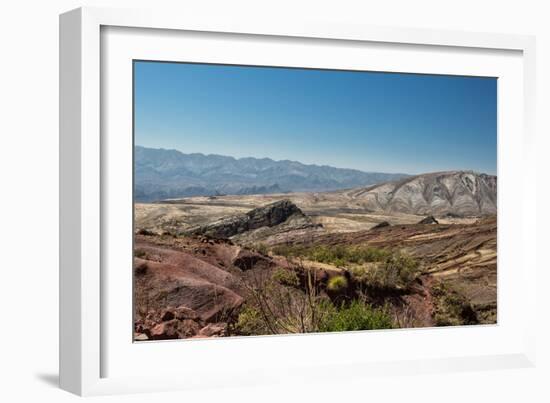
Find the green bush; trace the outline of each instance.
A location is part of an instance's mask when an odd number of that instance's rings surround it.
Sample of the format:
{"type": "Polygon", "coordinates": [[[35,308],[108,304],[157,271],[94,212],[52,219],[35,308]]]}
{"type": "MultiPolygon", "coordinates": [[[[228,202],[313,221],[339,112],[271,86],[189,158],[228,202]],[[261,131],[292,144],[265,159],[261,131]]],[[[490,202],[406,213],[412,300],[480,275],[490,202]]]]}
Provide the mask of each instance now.
{"type": "Polygon", "coordinates": [[[331,277],[328,282],[327,287],[329,290],[334,291],[340,291],[346,289],[348,286],[348,280],[342,275],[336,275],[338,276],[331,277]]]}
{"type": "Polygon", "coordinates": [[[335,310],[320,327],[320,331],[324,332],[341,331],[369,330],[378,329],[388,329],[393,328],[393,322],[391,316],[386,308],[374,308],[358,300],[354,300],[347,306],[342,306],[339,310],[335,310]]]}
{"type": "Polygon", "coordinates": [[[391,256],[391,252],[386,250],[362,245],[337,245],[333,246],[323,245],[307,246],[282,245],[274,248],[273,252],[278,255],[290,257],[302,257],[311,260],[334,265],[339,267],[351,264],[361,264],[371,262],[381,261],[391,256]]]}
{"type": "Polygon", "coordinates": [[[395,327],[388,307],[376,308],[359,300],[355,300],[347,304],[343,304],[338,308],[327,299],[322,298],[304,299],[310,303],[305,309],[297,309],[290,300],[283,310],[275,309],[280,307],[273,305],[268,309],[253,305],[245,305],[238,316],[237,320],[232,327],[233,334],[244,335],[257,335],[320,332],[333,332],[380,329],[390,329],[395,327]]]}
{"type": "Polygon", "coordinates": [[[308,246],[282,245],[274,248],[273,253],[288,257],[301,257],[306,259],[329,264],[339,267],[345,267],[352,273],[353,279],[372,287],[383,288],[406,289],[417,277],[420,272],[420,267],[418,261],[402,253],[363,245],[340,245],[332,246],[322,245],[308,246]]]}
{"type": "Polygon", "coordinates": [[[356,267],[352,267],[350,271],[354,279],[359,282],[372,287],[391,289],[407,289],[415,280],[420,272],[420,267],[418,262],[409,256],[399,253],[395,253],[388,256],[382,261],[371,264],[367,267],[363,266],[356,267]]]}
{"type": "Polygon", "coordinates": [[[353,279],[354,280],[361,283],[362,282],[366,282],[369,278],[369,272],[373,269],[374,265],[372,264],[368,266],[363,265],[359,266],[352,266],[349,270],[353,279]]]}
{"type": "Polygon", "coordinates": [[[307,248],[302,246],[290,245],[279,245],[272,248],[272,252],[277,255],[288,257],[294,257],[303,256],[306,254],[307,248]]]}
{"type": "Polygon", "coordinates": [[[255,335],[268,334],[269,332],[266,327],[266,324],[260,313],[256,308],[245,306],[241,311],[239,315],[236,323],[235,328],[238,334],[247,335],[255,335]]]}
{"type": "Polygon", "coordinates": [[[290,286],[297,287],[300,283],[299,277],[295,271],[282,268],[277,268],[272,275],[272,279],[280,284],[290,286]]]}

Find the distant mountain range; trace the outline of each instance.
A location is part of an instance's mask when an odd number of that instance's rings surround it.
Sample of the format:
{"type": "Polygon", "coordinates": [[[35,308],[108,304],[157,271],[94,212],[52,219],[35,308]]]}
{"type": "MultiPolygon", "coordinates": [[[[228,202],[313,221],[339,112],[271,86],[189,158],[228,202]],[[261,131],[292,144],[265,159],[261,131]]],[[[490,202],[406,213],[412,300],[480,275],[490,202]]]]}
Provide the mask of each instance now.
{"type": "Polygon", "coordinates": [[[358,187],[364,187],[384,182],[397,180],[409,176],[405,174],[370,172],[324,166],[303,164],[299,162],[286,160],[277,161],[267,158],[236,158],[219,155],[206,155],[198,153],[186,154],[176,150],[157,149],[135,146],[135,190],[134,197],[136,201],[152,201],[173,198],[195,196],[208,196],[228,194],[238,195],[279,193],[303,191],[327,191],[358,187]]]}

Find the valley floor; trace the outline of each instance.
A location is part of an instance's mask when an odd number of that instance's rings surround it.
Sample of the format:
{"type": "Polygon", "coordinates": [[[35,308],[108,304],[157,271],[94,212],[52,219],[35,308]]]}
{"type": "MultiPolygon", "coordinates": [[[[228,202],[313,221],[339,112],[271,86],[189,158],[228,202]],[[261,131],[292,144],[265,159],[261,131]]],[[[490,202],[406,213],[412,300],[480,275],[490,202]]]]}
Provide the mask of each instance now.
{"type": "MultiPolygon", "coordinates": [[[[191,197],[152,203],[135,203],[135,210],[136,227],[158,232],[171,232],[175,233],[199,225],[203,225],[228,216],[245,213],[261,206],[283,200],[290,200],[304,212],[314,223],[321,224],[327,232],[353,232],[367,230],[382,222],[386,221],[393,225],[400,224],[415,224],[426,216],[421,215],[398,213],[384,213],[365,210],[363,205],[347,196],[344,192],[324,192],[320,193],[299,193],[239,196],[191,197]]],[[[449,216],[438,217],[438,221],[442,224],[449,224],[453,223],[470,224],[476,221],[477,217],[455,217],[449,216]]]]}

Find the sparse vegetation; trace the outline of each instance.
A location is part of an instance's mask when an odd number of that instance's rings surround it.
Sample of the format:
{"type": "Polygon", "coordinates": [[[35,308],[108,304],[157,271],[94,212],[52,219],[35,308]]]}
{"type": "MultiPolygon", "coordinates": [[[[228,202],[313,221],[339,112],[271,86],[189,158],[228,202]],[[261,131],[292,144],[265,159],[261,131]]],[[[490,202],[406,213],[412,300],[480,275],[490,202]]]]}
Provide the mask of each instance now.
{"type": "Polygon", "coordinates": [[[437,326],[453,326],[477,324],[478,320],[475,312],[471,305],[466,298],[456,290],[445,284],[439,283],[432,288],[432,294],[435,300],[435,306],[434,321],[437,326]]]}
{"type": "MultiPolygon", "coordinates": [[[[291,258],[303,258],[329,264],[348,269],[354,280],[364,285],[371,287],[390,289],[407,289],[420,273],[420,266],[418,261],[403,253],[362,245],[344,245],[330,246],[326,245],[304,246],[283,245],[273,248],[273,253],[291,258]]],[[[334,290],[339,287],[343,288],[347,287],[347,279],[331,278],[326,288],[334,290]]]]}
{"type": "Polygon", "coordinates": [[[353,300],[348,306],[342,305],[339,309],[335,309],[327,318],[319,330],[324,332],[341,331],[371,330],[374,329],[392,329],[394,326],[389,310],[385,307],[379,308],[375,308],[359,300],[353,300]]]}
{"type": "Polygon", "coordinates": [[[298,276],[295,271],[281,268],[277,268],[272,275],[272,279],[279,283],[283,285],[291,286],[295,287],[299,285],[300,281],[298,276]]]}
{"type": "MultiPolygon", "coordinates": [[[[277,334],[356,330],[386,329],[395,327],[388,307],[375,307],[365,302],[366,298],[362,295],[350,301],[344,301],[339,304],[331,301],[320,289],[320,284],[317,280],[315,271],[306,270],[305,284],[301,284],[298,276],[295,271],[283,268],[276,268],[269,277],[265,272],[258,272],[243,284],[249,290],[251,297],[247,299],[247,304],[241,311],[233,327],[233,331],[237,334],[247,335],[254,334],[277,334]]],[[[332,291],[341,291],[348,287],[348,279],[342,275],[336,275],[328,280],[327,288],[332,291]]]]}
{"type": "Polygon", "coordinates": [[[269,252],[269,249],[267,245],[263,243],[258,243],[253,245],[252,249],[261,254],[265,256],[267,256],[269,252]]]}
{"type": "Polygon", "coordinates": [[[266,323],[258,309],[249,306],[245,306],[241,311],[238,317],[235,327],[239,334],[244,335],[255,335],[265,333],[266,329],[266,323]]]}
{"type": "Polygon", "coordinates": [[[315,298],[305,311],[306,315],[301,315],[302,311],[291,309],[290,305],[277,307],[283,311],[287,311],[287,316],[281,318],[269,317],[259,309],[255,307],[247,306],[242,310],[235,325],[235,331],[239,334],[245,335],[264,334],[302,333],[351,331],[381,329],[390,329],[396,327],[389,310],[385,307],[377,308],[358,300],[354,300],[348,304],[343,304],[338,307],[334,306],[330,301],[324,298],[315,298]],[[317,316],[317,320],[311,320],[313,312],[317,316]]]}
{"type": "Polygon", "coordinates": [[[420,273],[418,261],[408,256],[401,253],[395,253],[383,259],[383,261],[373,265],[360,276],[365,283],[372,287],[391,289],[405,289],[410,286],[420,273]]]}
{"type": "Polygon", "coordinates": [[[307,246],[285,245],[281,245],[273,248],[273,253],[279,255],[289,257],[301,257],[306,259],[334,265],[334,266],[341,267],[352,264],[362,264],[370,262],[374,262],[383,260],[392,254],[389,250],[360,245],[355,246],[341,245],[321,245],[307,246]]]}
{"type": "Polygon", "coordinates": [[[306,272],[306,283],[302,290],[295,287],[297,277],[292,276],[292,272],[285,269],[278,269],[270,275],[264,271],[254,273],[243,285],[248,291],[250,296],[247,300],[247,308],[242,311],[237,320],[235,330],[237,334],[248,334],[249,329],[260,327],[261,331],[255,334],[272,334],[305,333],[318,331],[322,323],[326,320],[331,304],[327,297],[320,294],[315,273],[310,271],[306,272]],[[292,286],[282,283],[292,282],[292,286]]]}

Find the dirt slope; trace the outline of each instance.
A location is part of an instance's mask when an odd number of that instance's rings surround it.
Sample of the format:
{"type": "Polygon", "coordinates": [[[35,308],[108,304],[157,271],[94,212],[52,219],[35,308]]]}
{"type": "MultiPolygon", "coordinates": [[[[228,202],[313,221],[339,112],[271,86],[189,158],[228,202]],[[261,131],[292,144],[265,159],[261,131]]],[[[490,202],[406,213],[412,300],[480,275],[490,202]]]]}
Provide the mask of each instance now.
{"type": "Polygon", "coordinates": [[[497,221],[495,216],[479,220],[473,224],[454,224],[444,225],[424,224],[389,226],[373,230],[354,233],[321,235],[307,242],[330,245],[347,244],[365,244],[383,248],[398,249],[422,261],[428,274],[435,280],[443,282],[457,291],[471,302],[475,309],[479,312],[481,321],[485,323],[492,323],[496,321],[497,283],[497,221]]]}

